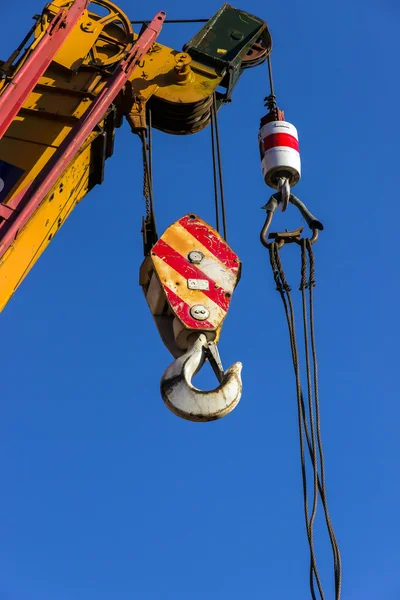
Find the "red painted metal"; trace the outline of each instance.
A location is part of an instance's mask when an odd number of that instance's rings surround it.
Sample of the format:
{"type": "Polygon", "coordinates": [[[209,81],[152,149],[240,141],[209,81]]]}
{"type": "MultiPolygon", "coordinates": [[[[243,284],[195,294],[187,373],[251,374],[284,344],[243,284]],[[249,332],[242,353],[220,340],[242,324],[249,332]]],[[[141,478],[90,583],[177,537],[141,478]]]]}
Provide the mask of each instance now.
{"type": "Polygon", "coordinates": [[[178,296],[167,286],[163,283],[163,287],[167,297],[170,304],[173,308],[176,315],[188,328],[195,330],[215,330],[215,326],[208,321],[200,321],[196,320],[191,316],[190,311],[190,307],[188,303],[178,296]]]}
{"type": "Polygon", "coordinates": [[[31,92],[48,67],[89,4],[91,0],[75,0],[69,9],[62,8],[54,17],[36,48],[32,52],[26,61],[9,83],[0,96],[0,139],[1,139],[31,92]]]}
{"type": "Polygon", "coordinates": [[[219,260],[234,273],[237,274],[239,270],[239,261],[237,256],[224,240],[220,237],[214,234],[206,224],[193,217],[186,216],[179,220],[179,224],[187,230],[192,235],[219,260]]]}
{"type": "Polygon", "coordinates": [[[289,134],[283,133],[274,133],[276,134],[271,134],[266,137],[263,141],[264,145],[264,152],[272,148],[279,147],[289,147],[299,152],[299,143],[297,139],[293,136],[289,134]]]}
{"type": "Polygon", "coordinates": [[[209,290],[202,290],[202,293],[210,299],[223,310],[227,312],[230,304],[231,294],[226,295],[226,290],[219,286],[200,269],[179,253],[160,238],[153,248],[152,253],[160,258],[168,265],[174,269],[178,273],[186,279],[200,279],[208,281],[209,285],[209,290]]]}
{"type": "MultiPolygon", "coordinates": [[[[205,331],[216,331],[221,327],[230,305],[232,296],[240,277],[241,263],[238,257],[214,229],[194,214],[188,214],[171,225],[158,240],[151,250],[150,255],[154,271],[166,297],[171,311],[177,320],[188,330],[205,331]],[[204,307],[209,313],[205,322],[197,318],[191,311],[196,305],[204,307]]],[[[156,292],[152,290],[153,298],[156,292]]]]}
{"type": "Polygon", "coordinates": [[[14,212],[12,208],[6,205],[2,204],[0,204],[0,217],[7,220],[8,219],[12,216],[13,212],[14,212]]]}
{"type": "Polygon", "coordinates": [[[113,75],[108,81],[102,91],[77,124],[76,124],[37,178],[25,189],[13,199],[12,207],[17,210],[18,216],[3,223],[5,231],[0,241],[0,259],[15,239],[18,233],[35,211],[46,196],[51,190],[68,165],[70,163],[95,127],[101,120],[106,112],[126,83],[135,68],[156,40],[161,30],[167,13],[160,11],[140,36],[124,60],[121,61],[113,75]]]}

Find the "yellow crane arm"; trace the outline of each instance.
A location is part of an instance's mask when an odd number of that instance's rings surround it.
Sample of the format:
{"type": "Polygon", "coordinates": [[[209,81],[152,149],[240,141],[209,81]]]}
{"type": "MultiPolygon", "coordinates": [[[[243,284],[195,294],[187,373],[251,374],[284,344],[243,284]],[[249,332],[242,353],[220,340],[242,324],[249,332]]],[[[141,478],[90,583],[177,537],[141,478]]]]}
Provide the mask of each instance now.
{"type": "MultiPolygon", "coordinates": [[[[115,131],[120,127],[125,116],[135,133],[143,132],[147,128],[146,107],[151,107],[153,127],[169,133],[180,135],[194,133],[209,125],[214,93],[221,88],[220,101],[228,99],[236,82],[245,68],[263,62],[272,45],[265,22],[225,4],[180,52],[155,42],[132,72],[118,96],[106,107],[97,123],[49,191],[44,195],[27,220],[10,240],[10,231],[21,212],[20,200],[26,190],[40,182],[47,168],[62,149],[68,135],[77,128],[105,89],[121,63],[137,44],[139,34],[133,31],[130,21],[120,8],[107,0],[98,0],[90,3],[90,11],[85,9],[46,70],[38,80],[0,141],[0,312],[6,304],[74,208],[93,187],[103,182],[105,161],[112,155],[115,131]],[[94,5],[98,5],[100,14],[94,13],[94,5]],[[210,37],[210,30],[217,34],[210,37]]],[[[0,63],[3,76],[0,80],[0,102],[8,87],[37,49],[41,40],[61,10],[67,10],[72,4],[63,0],[55,0],[48,4],[36,21],[31,37],[20,58],[16,50],[8,61],[0,63]]]]}

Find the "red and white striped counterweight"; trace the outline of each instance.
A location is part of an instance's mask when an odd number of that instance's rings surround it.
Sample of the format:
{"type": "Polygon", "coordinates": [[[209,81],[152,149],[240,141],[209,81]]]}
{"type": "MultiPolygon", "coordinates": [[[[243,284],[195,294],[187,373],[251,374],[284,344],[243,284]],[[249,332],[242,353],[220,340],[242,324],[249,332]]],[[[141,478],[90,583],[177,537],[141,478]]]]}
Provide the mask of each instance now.
{"type": "Polygon", "coordinates": [[[283,120],[271,120],[271,112],[261,120],[259,136],[259,142],[261,159],[262,171],[266,185],[278,190],[280,178],[288,179],[291,188],[299,182],[301,175],[301,163],[299,149],[298,133],[296,128],[291,124],[283,120]]]}

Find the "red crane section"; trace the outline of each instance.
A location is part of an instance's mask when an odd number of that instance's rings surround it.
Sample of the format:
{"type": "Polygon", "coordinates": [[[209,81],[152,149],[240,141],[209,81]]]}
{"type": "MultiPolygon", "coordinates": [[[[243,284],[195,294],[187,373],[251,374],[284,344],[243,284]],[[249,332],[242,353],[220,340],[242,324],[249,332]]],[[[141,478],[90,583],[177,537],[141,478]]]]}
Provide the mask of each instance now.
{"type": "Polygon", "coordinates": [[[54,17],[40,41],[21,68],[7,85],[0,97],[0,139],[1,139],[27,98],[47,69],[72,30],[79,20],[89,4],[90,0],[75,0],[69,9],[62,8],[54,17]]]}

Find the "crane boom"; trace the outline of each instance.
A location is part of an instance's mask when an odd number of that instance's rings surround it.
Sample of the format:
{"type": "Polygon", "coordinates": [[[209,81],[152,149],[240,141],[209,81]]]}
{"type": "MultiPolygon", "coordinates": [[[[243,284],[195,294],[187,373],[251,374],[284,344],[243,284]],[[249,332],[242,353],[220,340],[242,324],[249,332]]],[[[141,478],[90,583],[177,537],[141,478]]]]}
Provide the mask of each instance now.
{"type": "Polygon", "coordinates": [[[119,63],[118,67],[90,107],[72,129],[65,139],[36,179],[13,199],[17,214],[15,220],[9,219],[10,225],[5,231],[0,244],[0,260],[16,238],[19,232],[27,223],[42,201],[51,190],[77,153],[87,138],[100,121],[137,66],[140,61],[158,37],[166,14],[160,11],[147,27],[125,58],[119,63]]]}
{"type": "Polygon", "coordinates": [[[36,41],[26,59],[3,90],[0,99],[0,139],[1,139],[33,89],[50,65],[53,59],[89,5],[89,0],[74,0],[73,4],[68,8],[61,7],[53,18],[48,27],[36,41]]]}
{"type": "Polygon", "coordinates": [[[4,75],[0,82],[0,105],[8,106],[14,77],[18,79],[18,100],[12,113],[8,111],[2,121],[5,131],[0,143],[0,311],[3,309],[74,208],[94,186],[103,183],[105,162],[112,155],[115,132],[125,117],[134,133],[143,134],[147,128],[147,113],[151,110],[153,127],[174,135],[193,134],[205,128],[210,122],[214,95],[218,94],[218,108],[229,99],[233,89],[245,68],[262,63],[270,50],[271,43],[266,22],[225,4],[180,52],[162,45],[152,37],[143,53],[138,54],[139,44],[151,29],[147,26],[141,35],[134,32],[130,21],[120,8],[108,0],[99,0],[89,6],[82,0],[77,0],[70,6],[75,20],[67,13],[65,0],[53,0],[37,19],[32,38],[21,60],[3,63],[4,75]],[[63,27],[64,42],[56,46],[52,40],[52,51],[38,52],[53,35],[54,24],[59,22],[60,15],[69,16],[67,31],[63,27]],[[109,13],[105,16],[93,12],[96,3],[109,13]],[[128,69],[129,57],[133,57],[137,69],[128,69]],[[219,33],[215,39],[210,39],[209,32],[215,29],[219,33]],[[28,73],[26,65],[35,65],[28,73]]]}

